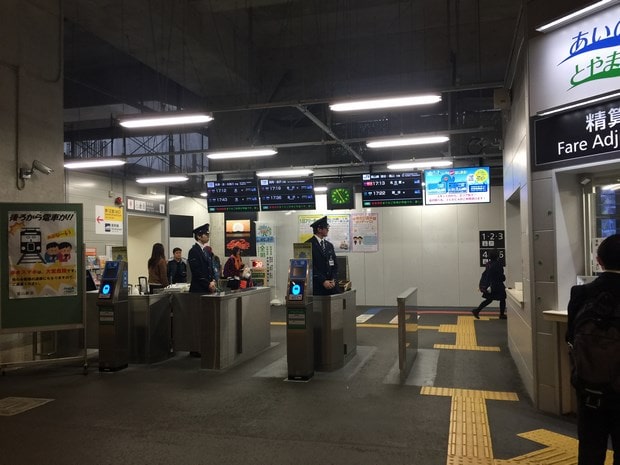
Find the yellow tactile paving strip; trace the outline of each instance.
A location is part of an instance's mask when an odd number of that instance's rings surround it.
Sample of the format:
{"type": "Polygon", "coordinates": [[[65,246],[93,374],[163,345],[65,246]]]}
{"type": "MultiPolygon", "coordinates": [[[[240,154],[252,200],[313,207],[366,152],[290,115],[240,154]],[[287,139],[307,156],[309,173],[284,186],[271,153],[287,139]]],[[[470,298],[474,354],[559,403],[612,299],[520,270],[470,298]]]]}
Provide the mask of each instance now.
{"type": "Polygon", "coordinates": [[[448,445],[447,465],[467,464],[494,465],[492,445],[486,405],[486,399],[496,400],[519,401],[516,393],[508,392],[473,390],[454,388],[427,387],[421,387],[421,395],[450,396],[452,399],[448,445]]]}
{"type": "Polygon", "coordinates": [[[457,324],[452,324],[440,325],[439,332],[456,334],[456,340],[455,344],[434,344],[434,348],[439,349],[459,350],[480,351],[500,351],[499,347],[493,346],[479,346],[477,341],[473,316],[458,316],[457,320],[457,324]]]}

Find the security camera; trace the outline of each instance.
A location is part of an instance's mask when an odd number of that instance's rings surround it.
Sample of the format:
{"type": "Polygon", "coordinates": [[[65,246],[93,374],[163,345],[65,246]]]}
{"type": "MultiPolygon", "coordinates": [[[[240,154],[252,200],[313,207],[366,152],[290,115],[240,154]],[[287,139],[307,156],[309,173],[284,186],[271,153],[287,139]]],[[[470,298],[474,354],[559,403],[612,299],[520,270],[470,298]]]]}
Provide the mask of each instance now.
{"type": "Polygon", "coordinates": [[[32,166],[33,171],[35,169],[40,172],[44,174],[49,175],[54,172],[54,170],[42,162],[38,160],[34,160],[32,166]]]}

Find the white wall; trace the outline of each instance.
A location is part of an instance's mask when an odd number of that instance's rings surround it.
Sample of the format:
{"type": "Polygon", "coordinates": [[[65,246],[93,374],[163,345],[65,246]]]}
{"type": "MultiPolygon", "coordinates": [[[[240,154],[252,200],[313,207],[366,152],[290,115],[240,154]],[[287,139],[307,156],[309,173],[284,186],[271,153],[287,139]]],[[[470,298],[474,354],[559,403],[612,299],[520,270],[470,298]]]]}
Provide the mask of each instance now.
{"type": "MultiPolygon", "coordinates": [[[[379,218],[379,251],[375,253],[348,253],[351,279],[357,294],[357,305],[396,305],[396,296],[409,287],[418,287],[418,304],[423,306],[450,307],[474,307],[481,301],[477,286],[480,273],[478,231],[504,229],[502,187],[494,187],[491,192],[492,202],[488,204],[436,206],[394,207],[374,209],[379,218]]],[[[259,212],[259,219],[273,224],[277,242],[276,251],[276,281],[271,297],[284,302],[288,265],[293,253],[293,243],[298,242],[298,214],[328,214],[325,195],[318,194],[316,211],[305,211],[288,215],[282,212],[259,212]]],[[[104,254],[106,244],[122,245],[117,237],[94,235],[94,216],[88,216],[86,212],[94,211],[94,205],[104,203],[111,206],[114,200],[108,194],[111,179],[72,173],[68,181],[69,201],[85,205],[85,230],[86,245],[97,245],[104,254]]],[[[128,250],[131,284],[147,272],[144,257],[132,249],[148,247],[149,253],[153,242],[163,242],[169,256],[173,247],[180,246],[186,255],[194,240],[189,238],[168,238],[164,232],[163,238],[158,241],[159,223],[154,222],[148,230],[129,231],[128,250]]],[[[169,202],[169,214],[194,216],[194,227],[209,221],[211,227],[211,246],[224,263],[224,214],[208,214],[205,199],[184,198],[169,202]]],[[[142,227],[132,214],[129,226],[142,227]]],[[[361,206],[361,196],[357,194],[357,204],[361,206]]],[[[123,191],[116,185],[115,190],[123,191]]],[[[355,212],[364,211],[360,207],[355,212]]]]}

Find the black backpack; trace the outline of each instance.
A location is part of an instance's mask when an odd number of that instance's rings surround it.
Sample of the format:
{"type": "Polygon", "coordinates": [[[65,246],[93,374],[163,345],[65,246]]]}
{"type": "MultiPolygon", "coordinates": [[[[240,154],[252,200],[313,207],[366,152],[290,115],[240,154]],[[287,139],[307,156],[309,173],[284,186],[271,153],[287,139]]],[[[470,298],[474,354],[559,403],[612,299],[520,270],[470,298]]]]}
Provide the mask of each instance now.
{"type": "Polygon", "coordinates": [[[615,296],[609,292],[603,292],[596,297],[589,299],[577,313],[574,320],[573,341],[569,346],[569,350],[572,369],[571,382],[578,389],[606,393],[613,393],[620,394],[620,304],[615,296]]]}

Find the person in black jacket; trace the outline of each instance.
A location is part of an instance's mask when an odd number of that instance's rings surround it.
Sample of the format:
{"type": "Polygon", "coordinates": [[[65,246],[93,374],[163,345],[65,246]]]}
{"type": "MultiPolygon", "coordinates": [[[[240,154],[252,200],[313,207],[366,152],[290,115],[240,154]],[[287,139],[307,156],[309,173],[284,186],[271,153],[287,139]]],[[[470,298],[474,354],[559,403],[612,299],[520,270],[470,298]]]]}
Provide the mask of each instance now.
{"type": "Polygon", "coordinates": [[[489,252],[489,260],[486,264],[485,270],[480,278],[479,289],[482,293],[483,300],[478,307],[472,310],[472,314],[478,320],[480,311],[494,300],[498,300],[500,307],[499,319],[506,319],[505,310],[506,312],[506,292],[504,283],[505,277],[502,264],[499,259],[499,252],[494,249],[489,252]]]}
{"type": "Polygon", "coordinates": [[[329,295],[339,293],[337,278],[337,270],[338,272],[335,250],[332,244],[326,240],[329,230],[329,226],[326,215],[310,225],[313,229],[314,236],[306,241],[312,243],[313,288],[313,295],[329,295]]]}
{"type": "Polygon", "coordinates": [[[173,250],[173,259],[169,260],[167,266],[167,271],[168,279],[171,284],[183,283],[187,283],[187,265],[185,261],[182,257],[182,249],[176,246],[173,250]]]}
{"type": "Polygon", "coordinates": [[[193,230],[194,236],[197,242],[190,250],[188,254],[188,261],[192,275],[191,277],[190,292],[212,293],[216,291],[216,284],[213,263],[213,253],[211,247],[207,245],[209,241],[209,224],[207,223],[193,230]]]}
{"type": "MultiPolygon", "coordinates": [[[[605,461],[608,439],[611,435],[612,444],[614,451],[613,465],[620,465],[620,393],[611,392],[600,395],[592,394],[576,388],[577,400],[578,437],[579,441],[578,454],[578,465],[603,465],[605,461]]],[[[620,234],[615,234],[604,239],[597,249],[597,260],[604,272],[589,284],[572,286],[568,306],[568,324],[566,340],[571,345],[574,341],[574,328],[575,318],[587,301],[598,296],[603,293],[609,293],[616,305],[620,304],[620,234]]]]}

